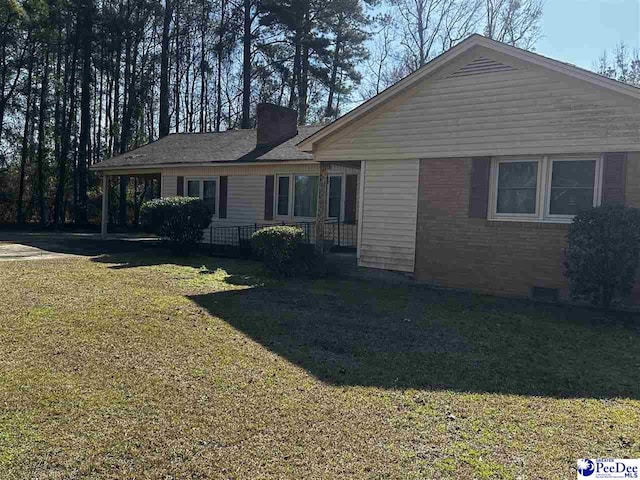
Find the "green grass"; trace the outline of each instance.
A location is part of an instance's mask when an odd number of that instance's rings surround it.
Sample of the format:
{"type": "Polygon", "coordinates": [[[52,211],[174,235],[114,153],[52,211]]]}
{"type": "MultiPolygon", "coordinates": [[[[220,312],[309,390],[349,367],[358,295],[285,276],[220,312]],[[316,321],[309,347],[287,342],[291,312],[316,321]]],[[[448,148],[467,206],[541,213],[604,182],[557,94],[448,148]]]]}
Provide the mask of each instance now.
{"type": "Polygon", "coordinates": [[[458,294],[345,280],[271,281],[253,263],[207,258],[177,259],[124,255],[99,258],[0,263],[0,475],[1,479],[119,478],[575,478],[575,460],[582,457],[640,457],[640,334],[636,325],[600,320],[581,310],[566,315],[563,310],[458,294]]]}

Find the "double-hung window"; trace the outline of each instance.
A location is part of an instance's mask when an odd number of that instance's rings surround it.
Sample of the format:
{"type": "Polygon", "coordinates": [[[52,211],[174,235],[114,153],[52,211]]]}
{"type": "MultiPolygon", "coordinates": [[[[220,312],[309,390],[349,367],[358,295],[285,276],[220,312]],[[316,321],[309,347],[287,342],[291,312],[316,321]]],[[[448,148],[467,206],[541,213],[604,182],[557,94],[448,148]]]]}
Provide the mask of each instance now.
{"type": "Polygon", "coordinates": [[[539,161],[528,159],[527,160],[507,161],[503,161],[497,162],[497,186],[496,215],[528,215],[535,216],[537,212],[537,201],[538,181],[539,161]]]}
{"type": "Polygon", "coordinates": [[[286,174],[277,176],[277,190],[275,199],[277,216],[282,217],[314,218],[317,213],[317,204],[319,177],[315,176],[296,174],[286,174]]]}
{"type": "Polygon", "coordinates": [[[492,163],[489,217],[494,220],[506,220],[568,222],[580,211],[600,204],[601,157],[597,155],[584,155],[567,157],[553,156],[506,158],[495,158],[492,163]]]}
{"type": "Polygon", "coordinates": [[[583,210],[591,207],[597,204],[596,185],[597,160],[567,159],[553,159],[549,162],[551,167],[550,176],[550,193],[548,198],[547,215],[552,216],[572,216],[583,210]]]}
{"type": "MultiPolygon", "coordinates": [[[[275,210],[278,217],[299,218],[315,218],[317,214],[317,207],[319,184],[319,177],[315,175],[291,174],[278,175],[276,181],[275,210]]],[[[343,175],[332,175],[328,177],[327,194],[327,218],[342,218],[343,214],[344,192],[345,184],[343,175]]]]}
{"type": "Polygon", "coordinates": [[[188,177],[185,179],[187,196],[201,198],[209,207],[215,216],[217,213],[218,177],[212,177],[198,178],[188,177]]]}
{"type": "Polygon", "coordinates": [[[294,175],[294,217],[312,218],[316,216],[317,212],[318,186],[319,184],[319,176],[298,175],[294,175]]]}

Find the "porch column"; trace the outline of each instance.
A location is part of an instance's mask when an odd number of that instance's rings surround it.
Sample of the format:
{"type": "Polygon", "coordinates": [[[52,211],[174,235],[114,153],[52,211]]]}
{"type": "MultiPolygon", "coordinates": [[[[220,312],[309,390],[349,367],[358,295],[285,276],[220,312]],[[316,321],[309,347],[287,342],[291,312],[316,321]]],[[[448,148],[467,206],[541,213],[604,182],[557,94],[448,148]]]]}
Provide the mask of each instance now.
{"type": "Polygon", "coordinates": [[[327,198],[328,174],[329,164],[320,162],[320,172],[318,189],[318,199],[315,235],[316,249],[319,253],[324,254],[325,224],[327,217],[327,198]]]}
{"type": "Polygon", "coordinates": [[[102,239],[106,239],[108,231],[108,218],[109,196],[109,177],[105,172],[103,175],[103,187],[102,207],[101,230],[101,235],[102,239]]]}

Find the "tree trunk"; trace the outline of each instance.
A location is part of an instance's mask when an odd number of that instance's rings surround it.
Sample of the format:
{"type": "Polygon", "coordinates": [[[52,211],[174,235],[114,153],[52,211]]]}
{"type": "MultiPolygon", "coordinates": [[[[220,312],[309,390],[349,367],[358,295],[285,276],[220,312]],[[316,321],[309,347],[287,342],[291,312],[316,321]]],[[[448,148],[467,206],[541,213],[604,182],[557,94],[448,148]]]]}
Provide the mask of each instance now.
{"type": "MultiPolygon", "coordinates": [[[[122,154],[127,152],[131,143],[132,123],[133,116],[137,109],[138,97],[136,90],[137,79],[136,75],[137,69],[137,52],[141,43],[138,37],[134,43],[129,35],[126,42],[125,69],[125,102],[123,108],[123,117],[120,153],[122,154]]],[[[120,176],[119,216],[119,224],[123,226],[127,225],[127,193],[129,178],[125,176],[120,176]]]]}
{"type": "Polygon", "coordinates": [[[298,125],[306,125],[308,105],[307,101],[308,99],[308,84],[309,62],[309,48],[306,44],[303,48],[302,63],[299,85],[299,102],[298,125]]]}
{"type": "Polygon", "coordinates": [[[171,19],[173,14],[171,0],[166,0],[162,35],[161,52],[160,97],[159,128],[159,137],[161,138],[168,135],[170,126],[169,109],[169,66],[170,32],[171,19]]]}
{"type": "Polygon", "coordinates": [[[2,138],[7,99],[5,97],[5,92],[6,86],[8,65],[7,64],[7,37],[4,27],[0,33],[0,38],[2,38],[0,45],[0,59],[2,67],[0,71],[0,141],[2,138]]]}
{"type": "MultiPolygon", "coordinates": [[[[99,88],[96,84],[98,101],[97,110],[95,115],[97,118],[97,128],[95,134],[93,148],[93,157],[92,164],[101,161],[103,155],[102,138],[102,128],[104,85],[105,68],[101,68],[100,73],[99,88]]],[[[100,54],[102,60],[104,57],[104,49],[101,45],[100,54]]]]}
{"type": "MultiPolygon", "coordinates": [[[[61,84],[60,80],[62,69],[62,36],[60,35],[57,40],[56,57],[56,66],[54,76],[55,80],[54,97],[55,95],[54,118],[54,158],[57,163],[60,157],[61,141],[61,127],[63,120],[61,106],[61,98],[63,95],[63,89],[67,78],[65,70],[64,79],[61,84]]],[[[57,219],[55,216],[55,208],[54,210],[54,223],[57,223],[57,219]]]]}
{"type": "Polygon", "coordinates": [[[417,16],[419,27],[418,26],[419,49],[419,63],[418,67],[422,67],[426,61],[425,48],[425,32],[424,3],[418,1],[417,16]]]}
{"type": "Polygon", "coordinates": [[[224,52],[224,34],[226,26],[225,25],[225,15],[227,7],[227,3],[226,0],[221,0],[221,15],[220,19],[217,58],[216,101],[215,131],[219,132],[221,127],[222,107],[222,64],[224,52]]]}
{"type": "Polygon", "coordinates": [[[290,82],[290,94],[288,104],[288,108],[292,108],[296,105],[297,101],[296,89],[298,88],[298,81],[300,72],[301,58],[302,47],[301,46],[301,35],[299,31],[295,35],[295,49],[292,76],[290,82]]]}
{"type": "Polygon", "coordinates": [[[200,89],[200,114],[199,129],[200,133],[206,132],[205,121],[205,112],[206,90],[206,62],[205,58],[206,52],[205,46],[208,16],[207,17],[206,0],[202,0],[202,14],[201,51],[200,78],[201,82],[200,89]]]}
{"type": "Polygon", "coordinates": [[[340,59],[340,51],[342,38],[341,33],[341,18],[338,23],[336,39],[330,79],[327,106],[325,112],[325,117],[335,117],[333,107],[333,100],[337,82],[337,76],[340,59]]]}
{"type": "Polygon", "coordinates": [[[180,31],[180,0],[176,4],[175,33],[176,40],[175,41],[175,56],[176,68],[175,77],[175,123],[176,133],[179,133],[180,117],[180,87],[181,83],[180,70],[180,31]]]}
{"type": "Polygon", "coordinates": [[[56,190],[55,211],[56,224],[59,225],[65,222],[65,198],[66,176],[68,156],[70,150],[72,125],[75,118],[76,73],[77,55],[79,48],[79,35],[76,31],[73,51],[72,60],[69,68],[71,72],[68,83],[64,85],[67,93],[64,97],[61,117],[64,118],[66,110],[66,99],[68,94],[69,100],[69,115],[61,133],[61,146],[60,155],[58,159],[57,186],[56,190]]]}
{"type": "MultiPolygon", "coordinates": [[[[35,120],[37,113],[37,97],[35,94],[35,88],[32,87],[33,92],[32,97],[32,103],[30,116],[31,120],[27,137],[29,140],[28,156],[27,165],[32,166],[36,164],[36,149],[34,144],[34,140],[36,133],[36,124],[35,120]]],[[[27,222],[33,218],[33,210],[35,206],[33,195],[37,185],[31,184],[32,196],[32,201],[25,204],[24,212],[25,211],[24,217],[27,222]]],[[[31,166],[27,175],[35,179],[33,168],[31,166]]]]}
{"type": "Polygon", "coordinates": [[[87,223],[87,170],[90,153],[91,107],[91,72],[92,44],[93,0],[87,0],[84,4],[79,18],[80,24],[78,28],[82,31],[81,37],[83,46],[82,85],[81,90],[81,121],[77,167],[76,171],[78,184],[78,201],[75,211],[75,222],[82,225],[87,223]]]}
{"type": "Polygon", "coordinates": [[[244,21],[243,44],[243,85],[242,108],[242,118],[241,129],[248,129],[251,127],[250,118],[251,83],[251,52],[252,36],[251,32],[252,24],[251,0],[244,0],[244,21]]]}
{"type": "Polygon", "coordinates": [[[131,111],[130,102],[132,101],[131,90],[132,79],[131,81],[132,71],[131,65],[132,61],[132,53],[135,60],[138,52],[132,52],[132,40],[131,37],[132,33],[128,30],[125,45],[124,83],[122,114],[122,123],[120,135],[119,153],[124,153],[128,150],[130,138],[131,118],[131,111]]]}
{"type": "Polygon", "coordinates": [[[27,161],[29,154],[29,139],[30,125],[32,88],[33,70],[34,58],[32,49],[30,56],[27,79],[26,108],[25,112],[24,125],[22,144],[21,159],[19,175],[19,189],[17,203],[17,223],[21,225],[25,223],[24,212],[24,191],[27,161]]]}
{"type": "Polygon", "coordinates": [[[49,49],[47,48],[45,54],[45,62],[42,76],[38,126],[38,143],[37,166],[37,196],[39,211],[39,220],[41,225],[45,224],[48,216],[46,212],[44,189],[45,175],[44,169],[45,151],[45,131],[48,97],[49,54],[49,49]]]}
{"type": "Polygon", "coordinates": [[[118,32],[117,37],[118,39],[116,45],[116,56],[114,78],[113,115],[113,123],[111,135],[113,146],[111,153],[112,157],[115,154],[120,152],[120,137],[121,131],[120,110],[120,90],[122,41],[121,33],[118,32]]]}

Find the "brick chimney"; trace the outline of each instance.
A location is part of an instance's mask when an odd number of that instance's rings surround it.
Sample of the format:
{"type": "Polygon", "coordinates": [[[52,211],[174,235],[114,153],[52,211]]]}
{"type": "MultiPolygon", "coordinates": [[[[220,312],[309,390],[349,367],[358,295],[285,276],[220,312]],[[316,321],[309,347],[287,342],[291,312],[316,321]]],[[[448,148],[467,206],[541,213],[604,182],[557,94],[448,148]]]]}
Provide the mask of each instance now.
{"type": "Polygon", "coordinates": [[[291,109],[273,104],[265,103],[257,104],[257,147],[273,147],[278,145],[293,137],[297,134],[297,112],[291,109]]]}

